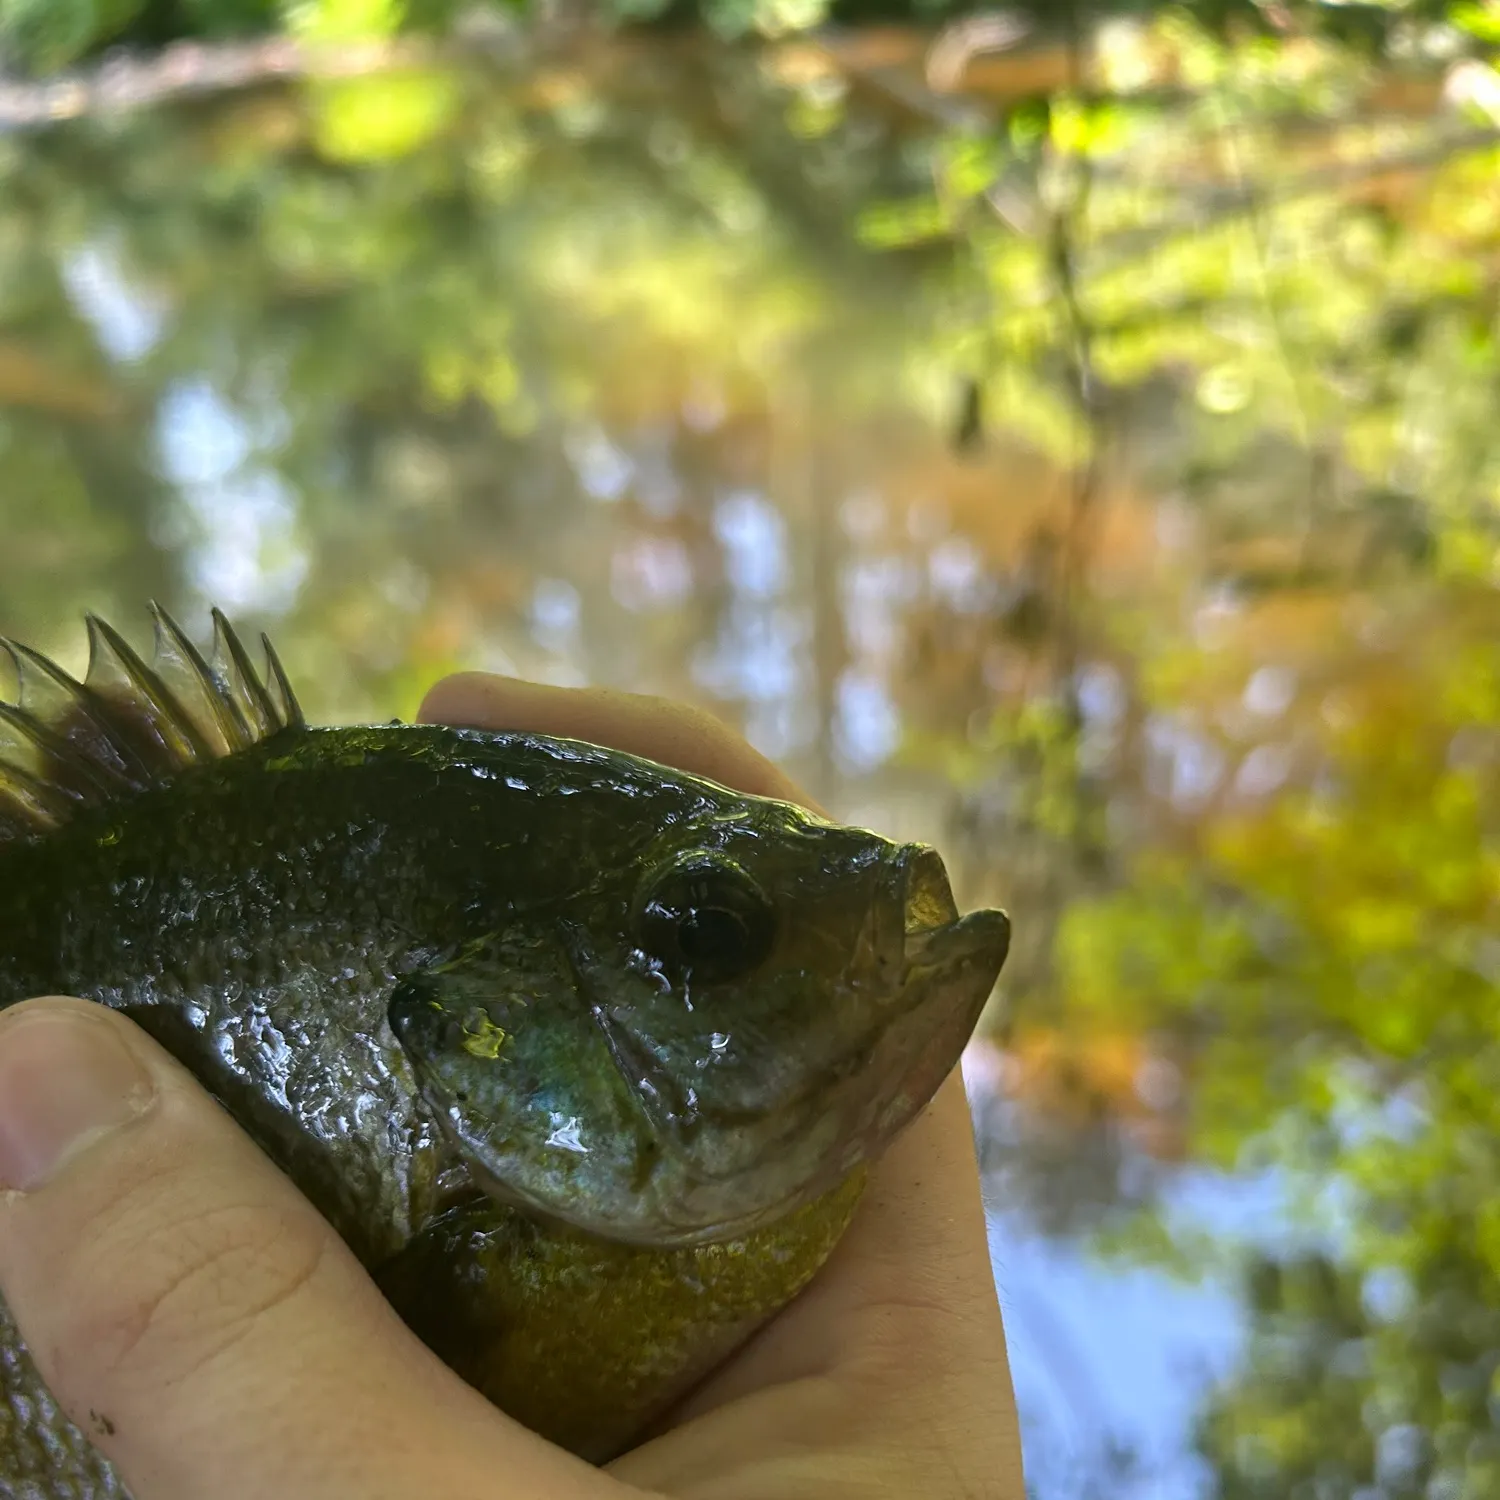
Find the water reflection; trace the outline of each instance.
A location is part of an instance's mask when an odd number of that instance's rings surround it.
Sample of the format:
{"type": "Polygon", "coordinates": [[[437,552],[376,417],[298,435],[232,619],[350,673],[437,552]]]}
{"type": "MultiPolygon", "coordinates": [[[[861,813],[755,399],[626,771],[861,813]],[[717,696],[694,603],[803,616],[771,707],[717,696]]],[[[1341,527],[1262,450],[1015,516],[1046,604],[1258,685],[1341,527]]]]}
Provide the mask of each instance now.
{"type": "Polygon", "coordinates": [[[1017,922],[1004,994],[970,1063],[1039,1495],[1487,1495],[1500,1353],[1496,778],[1500,749],[1496,489],[1496,147],[1433,86],[1396,110],[1367,70],[1333,47],[1235,52],[1177,18],[1118,32],[1089,95],[981,99],[955,128],[823,56],[599,49],[507,75],[409,60],[390,73],[279,84],[107,121],[83,117],[0,150],[0,626],[76,662],[85,607],[140,625],[149,594],[192,621],[215,602],[271,629],[314,717],[408,716],[431,678],[459,665],[705,700],[843,815],[944,842],[966,901],[1004,901],[1017,922]],[[953,391],[980,390],[955,441],[953,391]]]}

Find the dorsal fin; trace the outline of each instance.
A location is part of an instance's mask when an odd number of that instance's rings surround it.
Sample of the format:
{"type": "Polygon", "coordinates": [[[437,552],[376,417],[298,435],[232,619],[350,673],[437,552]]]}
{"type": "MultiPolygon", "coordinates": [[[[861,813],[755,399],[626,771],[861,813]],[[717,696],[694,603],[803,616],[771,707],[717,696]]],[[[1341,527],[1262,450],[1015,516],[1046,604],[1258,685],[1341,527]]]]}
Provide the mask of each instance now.
{"type": "Polygon", "coordinates": [[[304,727],[304,717],[269,639],[261,637],[267,664],[263,681],[228,620],[216,609],[213,657],[206,659],[163,608],[153,604],[156,649],[148,665],[110,625],[92,615],[86,617],[91,657],[82,683],[32,648],[0,636],[0,646],[12,662],[18,687],[15,703],[0,700],[0,842],[39,838],[67,821],[78,808],[98,806],[168,780],[192,765],[237,753],[285,729],[304,727]]]}

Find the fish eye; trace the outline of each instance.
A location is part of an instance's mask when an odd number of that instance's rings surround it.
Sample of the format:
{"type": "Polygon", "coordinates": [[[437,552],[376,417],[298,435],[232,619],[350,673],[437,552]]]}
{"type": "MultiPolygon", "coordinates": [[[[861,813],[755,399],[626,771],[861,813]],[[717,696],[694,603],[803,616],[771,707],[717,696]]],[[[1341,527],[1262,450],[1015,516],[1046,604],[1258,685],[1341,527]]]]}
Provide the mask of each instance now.
{"type": "Polygon", "coordinates": [[[683,857],[654,879],[648,887],[642,909],[642,946],[651,954],[699,982],[722,984],[754,971],[769,955],[775,936],[775,915],[771,903],[747,872],[724,856],[699,853],[683,857]]]}

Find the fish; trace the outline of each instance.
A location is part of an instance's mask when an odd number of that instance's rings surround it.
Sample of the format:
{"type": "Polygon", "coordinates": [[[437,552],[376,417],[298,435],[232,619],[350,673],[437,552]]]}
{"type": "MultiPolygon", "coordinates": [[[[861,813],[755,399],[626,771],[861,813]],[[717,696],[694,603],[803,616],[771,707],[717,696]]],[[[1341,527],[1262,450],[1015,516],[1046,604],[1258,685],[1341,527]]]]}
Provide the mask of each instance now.
{"type": "MultiPolygon", "coordinates": [[[[519,1422],[595,1464],[626,1451],[812,1280],[852,1221],[872,1164],[953,1071],[994,989],[1009,947],[1010,921],[1000,910],[959,913],[939,854],[610,748],[547,735],[422,724],[310,726],[269,639],[259,667],[222,611],[213,610],[213,644],[203,651],[159,605],[149,661],[106,621],[88,615],[89,667],[78,680],[32,646],[4,639],[19,689],[0,705],[0,1008],[40,994],[74,994],[126,1014],[184,1065],[329,1221],[406,1323],[456,1373],[519,1422]]],[[[47,1393],[9,1314],[0,1303],[0,1493],[21,1500],[94,1500],[127,1495],[120,1477],[47,1393]]]]}

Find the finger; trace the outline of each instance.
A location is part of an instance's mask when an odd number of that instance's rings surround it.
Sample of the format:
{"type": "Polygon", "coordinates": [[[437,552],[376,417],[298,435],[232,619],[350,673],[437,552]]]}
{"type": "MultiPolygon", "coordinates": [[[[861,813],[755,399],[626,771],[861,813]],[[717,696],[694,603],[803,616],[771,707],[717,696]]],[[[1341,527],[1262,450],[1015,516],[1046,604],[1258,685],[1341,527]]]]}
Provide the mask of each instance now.
{"type": "Polygon", "coordinates": [[[116,1465],[137,1500],[386,1497],[601,1496],[599,1476],[504,1418],[444,1367],[407,1331],[330,1227],[178,1064],[126,1019],[87,1001],[49,999],[12,1007],[0,1019],[0,1287],[45,1382],[72,1418],[116,1465]]]}
{"type": "Polygon", "coordinates": [[[544,734],[604,745],[708,778],[733,789],[816,807],[778,767],[747,744],[742,737],[706,711],[670,700],[597,688],[575,689],[554,687],[475,672],[451,675],[430,690],[418,714],[424,722],[544,734]]]}

